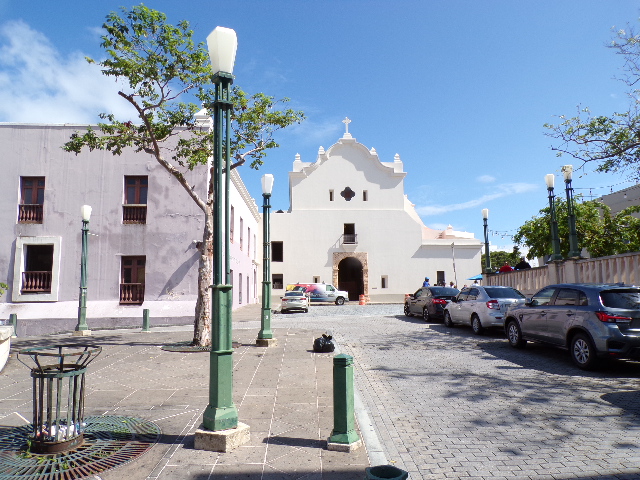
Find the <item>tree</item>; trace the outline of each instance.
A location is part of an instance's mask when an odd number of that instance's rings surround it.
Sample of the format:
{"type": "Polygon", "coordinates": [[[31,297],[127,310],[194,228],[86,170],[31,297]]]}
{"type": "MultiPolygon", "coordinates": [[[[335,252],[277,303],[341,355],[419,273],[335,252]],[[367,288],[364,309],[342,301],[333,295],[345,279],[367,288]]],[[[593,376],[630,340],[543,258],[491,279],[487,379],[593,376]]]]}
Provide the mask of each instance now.
{"type": "Polygon", "coordinates": [[[544,124],[550,130],[547,135],[561,141],[560,145],[551,148],[560,156],[567,153],[584,164],[591,162],[598,164],[596,171],[603,172],[628,172],[631,179],[640,180],[640,90],[637,85],[640,80],[640,35],[635,34],[632,28],[625,30],[618,30],[614,39],[609,46],[624,58],[624,75],[621,79],[629,88],[628,95],[630,102],[628,110],[620,113],[616,112],[609,116],[592,114],[588,108],[579,108],[576,116],[568,118],[560,115],[561,124],[544,124]]]}
{"type": "MultiPolygon", "coordinates": [[[[513,266],[519,262],[522,256],[517,245],[515,245],[512,252],[502,251],[490,251],[490,255],[491,265],[492,271],[497,271],[506,262],[513,266]]],[[[484,272],[485,264],[485,255],[484,252],[481,256],[481,268],[484,272]]]]}
{"type": "MultiPolygon", "coordinates": [[[[574,211],[576,218],[576,228],[580,248],[586,248],[592,257],[598,257],[636,251],[640,251],[640,219],[630,215],[640,211],[640,206],[632,206],[613,216],[609,207],[596,200],[581,202],[579,196],[574,203],[574,211]]],[[[540,210],[540,215],[534,217],[519,228],[514,238],[515,243],[529,247],[528,258],[543,257],[552,253],[550,226],[550,210],[548,206],[540,210]]],[[[555,197],[555,204],[561,252],[563,257],[567,257],[569,250],[569,230],[567,218],[567,202],[559,197],[555,197]]]]}
{"type": "MultiPolygon", "coordinates": [[[[193,344],[201,346],[211,345],[211,321],[210,288],[212,273],[214,188],[212,174],[206,197],[201,197],[183,175],[186,170],[192,170],[199,165],[208,165],[215,132],[196,123],[196,114],[200,109],[199,105],[183,100],[190,96],[198,100],[200,105],[211,105],[215,97],[208,53],[203,43],[195,44],[187,21],[181,21],[175,26],[167,23],[165,14],[141,5],[122,9],[122,17],[113,11],[106,18],[101,45],[108,57],[100,63],[88,58],[89,63],[96,63],[102,67],[102,74],[126,81],[127,87],[117,93],[134,107],[141,124],[119,120],[112,115],[103,113],[98,116],[105,122],[89,128],[82,134],[75,132],[63,147],[67,151],[78,154],[83,148],[105,150],[119,156],[125,148],[151,154],[175,179],[204,213],[205,217],[198,272],[198,298],[196,303],[193,344]]],[[[233,88],[233,98],[231,146],[232,169],[251,159],[250,168],[259,168],[268,150],[279,146],[273,137],[277,131],[305,120],[302,112],[280,107],[289,99],[278,100],[261,93],[250,96],[237,87],[233,88]]]]}

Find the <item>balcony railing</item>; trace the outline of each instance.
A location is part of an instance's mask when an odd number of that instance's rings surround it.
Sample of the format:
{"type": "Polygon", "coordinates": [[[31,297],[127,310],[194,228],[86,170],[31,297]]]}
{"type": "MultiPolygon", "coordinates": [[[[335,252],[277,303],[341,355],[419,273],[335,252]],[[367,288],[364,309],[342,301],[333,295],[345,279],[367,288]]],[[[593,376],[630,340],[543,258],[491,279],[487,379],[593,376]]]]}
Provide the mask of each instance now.
{"type": "Polygon", "coordinates": [[[51,289],[52,271],[24,271],[22,274],[22,280],[21,293],[51,293],[51,289]]]}
{"type": "Polygon", "coordinates": [[[120,304],[142,304],[144,300],[145,285],[141,283],[120,283],[120,304]]]}
{"type": "Polygon", "coordinates": [[[123,224],[146,224],[147,206],[146,204],[127,204],[123,206],[123,224]]]}
{"type": "Polygon", "coordinates": [[[19,204],[19,214],[18,223],[43,223],[43,205],[39,204],[19,204]]]}
{"type": "Polygon", "coordinates": [[[357,244],[357,234],[343,234],[342,239],[342,243],[345,244],[357,244]]]}

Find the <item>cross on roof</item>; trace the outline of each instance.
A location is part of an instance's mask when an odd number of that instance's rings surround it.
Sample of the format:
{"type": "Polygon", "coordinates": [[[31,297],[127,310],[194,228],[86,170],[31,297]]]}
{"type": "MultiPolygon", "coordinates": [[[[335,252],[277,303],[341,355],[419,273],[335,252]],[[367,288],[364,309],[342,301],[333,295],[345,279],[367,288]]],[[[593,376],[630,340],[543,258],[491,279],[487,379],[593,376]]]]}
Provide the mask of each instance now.
{"type": "Polygon", "coordinates": [[[345,133],[347,134],[349,133],[348,128],[348,127],[351,122],[351,121],[348,117],[344,117],[346,118],[341,122],[345,124],[345,129],[346,129],[345,133]]]}

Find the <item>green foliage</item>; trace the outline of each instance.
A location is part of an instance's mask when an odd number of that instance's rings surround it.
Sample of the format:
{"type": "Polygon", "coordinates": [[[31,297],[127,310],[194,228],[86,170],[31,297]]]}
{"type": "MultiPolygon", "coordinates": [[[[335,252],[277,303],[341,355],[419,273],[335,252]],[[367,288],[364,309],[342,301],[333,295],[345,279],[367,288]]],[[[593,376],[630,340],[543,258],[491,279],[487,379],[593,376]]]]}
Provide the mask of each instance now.
{"type": "MultiPolygon", "coordinates": [[[[101,43],[108,57],[99,63],[88,57],[87,61],[101,65],[103,74],[126,82],[128,89],[120,91],[119,95],[131,104],[137,112],[140,124],[116,119],[113,115],[103,113],[97,128],[90,127],[82,134],[76,132],[63,147],[67,151],[78,154],[84,148],[110,151],[119,156],[125,148],[133,148],[135,152],[145,152],[152,155],[189,190],[176,166],[192,169],[197,165],[206,164],[213,148],[214,132],[197,124],[195,115],[200,109],[198,104],[182,101],[186,95],[193,95],[201,105],[211,105],[215,97],[212,74],[207,51],[203,43],[195,44],[188,21],[180,21],[176,27],[167,23],[165,14],[140,5],[128,10],[122,7],[122,17],[113,11],[107,16],[101,43]]],[[[248,95],[239,88],[233,87],[233,99],[231,153],[239,166],[249,157],[253,168],[259,168],[268,149],[279,147],[273,135],[279,130],[305,120],[301,111],[280,108],[288,99],[277,100],[262,93],[248,95]]]]}
{"type": "MultiPolygon", "coordinates": [[[[599,257],[629,252],[640,251],[640,219],[633,217],[631,213],[640,212],[640,206],[632,206],[613,216],[609,207],[596,200],[582,201],[576,197],[574,212],[576,217],[576,226],[579,248],[586,248],[592,257],[599,257]]],[[[535,216],[519,228],[513,240],[518,244],[529,247],[528,259],[552,254],[550,226],[550,210],[548,206],[539,211],[539,216],[535,216]]],[[[569,250],[569,230],[567,218],[567,202],[561,198],[556,197],[555,202],[561,253],[563,257],[567,257],[569,250]]]]}
{"type": "Polygon", "coordinates": [[[640,113],[638,107],[640,72],[640,37],[630,29],[616,31],[616,38],[609,46],[624,58],[624,75],[621,79],[629,88],[629,110],[620,113],[616,112],[609,116],[595,116],[586,108],[579,108],[576,116],[568,118],[560,115],[561,124],[544,124],[549,131],[547,135],[561,141],[561,145],[552,147],[559,155],[568,154],[584,163],[594,162],[598,165],[596,170],[600,172],[627,172],[632,179],[640,180],[640,113]]]}
{"type": "MultiPolygon", "coordinates": [[[[512,252],[502,251],[490,251],[491,269],[493,271],[497,271],[506,262],[513,267],[515,265],[519,262],[522,255],[519,250],[518,246],[514,246],[513,250],[512,252]]],[[[481,257],[481,271],[484,271],[485,267],[485,254],[483,253],[481,257]]]]}
{"type": "Polygon", "coordinates": [[[0,296],[4,294],[4,293],[8,287],[5,283],[0,282],[0,296]]]}

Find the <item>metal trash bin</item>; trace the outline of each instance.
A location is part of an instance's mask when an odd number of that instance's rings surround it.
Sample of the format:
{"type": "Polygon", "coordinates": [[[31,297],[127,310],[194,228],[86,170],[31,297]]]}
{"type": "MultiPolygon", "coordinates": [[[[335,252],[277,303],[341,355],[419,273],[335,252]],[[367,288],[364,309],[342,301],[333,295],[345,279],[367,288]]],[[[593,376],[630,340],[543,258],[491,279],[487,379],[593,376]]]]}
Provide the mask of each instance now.
{"type": "Polygon", "coordinates": [[[33,380],[33,432],[30,438],[30,452],[45,454],[63,452],[82,446],[85,423],[84,417],[85,374],[88,364],[101,353],[102,347],[72,345],[55,345],[57,346],[40,347],[23,349],[18,352],[18,360],[30,369],[33,380]],[[23,357],[29,357],[33,366],[24,361],[23,357]]]}
{"type": "Polygon", "coordinates": [[[365,468],[366,480],[380,480],[385,479],[400,480],[404,480],[408,479],[409,473],[397,467],[390,465],[379,465],[377,466],[369,467],[365,468]]]}

